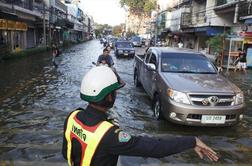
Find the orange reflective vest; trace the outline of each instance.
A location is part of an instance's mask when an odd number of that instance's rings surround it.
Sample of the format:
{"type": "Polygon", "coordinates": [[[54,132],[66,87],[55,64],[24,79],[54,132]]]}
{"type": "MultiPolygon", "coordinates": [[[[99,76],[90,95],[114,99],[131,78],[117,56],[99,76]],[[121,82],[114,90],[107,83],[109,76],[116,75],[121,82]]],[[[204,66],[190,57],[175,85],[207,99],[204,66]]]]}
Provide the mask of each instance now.
{"type": "Polygon", "coordinates": [[[76,116],[79,111],[80,110],[76,110],[69,116],[65,133],[65,137],[67,141],[67,154],[68,166],[72,166],[71,154],[72,148],[72,139],[75,138],[81,144],[82,148],[81,161],[80,165],[83,166],[89,166],[93,157],[94,154],[101,140],[105,134],[113,125],[110,123],[106,121],[104,121],[94,126],[87,126],[85,125],[76,118],[76,116]]]}

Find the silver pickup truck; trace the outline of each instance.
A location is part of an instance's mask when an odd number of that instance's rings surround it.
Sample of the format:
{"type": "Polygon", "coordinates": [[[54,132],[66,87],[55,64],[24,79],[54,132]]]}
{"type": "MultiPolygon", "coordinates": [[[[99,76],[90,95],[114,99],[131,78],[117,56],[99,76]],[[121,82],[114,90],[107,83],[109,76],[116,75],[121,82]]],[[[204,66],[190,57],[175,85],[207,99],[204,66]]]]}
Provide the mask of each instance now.
{"type": "Polygon", "coordinates": [[[147,93],[151,98],[153,103],[154,118],[159,119],[163,117],[168,120],[175,123],[187,125],[202,126],[228,126],[237,124],[243,117],[244,101],[243,92],[234,84],[217,72],[216,68],[208,58],[201,54],[187,49],[150,47],[144,56],[137,55],[135,58],[134,75],[134,82],[136,86],[142,85],[147,93]]]}

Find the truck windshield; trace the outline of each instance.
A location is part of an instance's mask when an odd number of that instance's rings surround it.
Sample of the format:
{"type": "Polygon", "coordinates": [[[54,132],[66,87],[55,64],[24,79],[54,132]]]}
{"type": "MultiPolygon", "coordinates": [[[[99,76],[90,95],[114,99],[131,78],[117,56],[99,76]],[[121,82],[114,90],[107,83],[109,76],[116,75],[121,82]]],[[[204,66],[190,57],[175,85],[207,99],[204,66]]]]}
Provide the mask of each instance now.
{"type": "Polygon", "coordinates": [[[188,73],[207,74],[216,74],[217,72],[215,68],[212,64],[207,58],[202,55],[198,54],[178,53],[163,53],[161,56],[161,71],[164,72],[183,73],[188,73]]]}
{"type": "Polygon", "coordinates": [[[119,42],[115,44],[117,45],[116,46],[119,48],[132,48],[132,46],[130,42],[119,42]]]}

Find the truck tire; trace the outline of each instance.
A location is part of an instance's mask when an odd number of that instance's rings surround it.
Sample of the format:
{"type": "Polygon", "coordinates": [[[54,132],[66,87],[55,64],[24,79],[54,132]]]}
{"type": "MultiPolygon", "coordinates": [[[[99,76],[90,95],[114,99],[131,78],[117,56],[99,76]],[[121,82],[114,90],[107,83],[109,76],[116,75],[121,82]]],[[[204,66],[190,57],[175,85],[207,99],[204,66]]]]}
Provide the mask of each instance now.
{"type": "Polygon", "coordinates": [[[153,110],[154,114],[153,114],[155,119],[158,120],[159,120],[163,119],[162,112],[162,107],[160,99],[158,95],[156,95],[153,102],[153,110]]]}
{"type": "Polygon", "coordinates": [[[134,78],[134,85],[137,87],[141,87],[141,82],[139,81],[137,71],[135,71],[134,78]]]}

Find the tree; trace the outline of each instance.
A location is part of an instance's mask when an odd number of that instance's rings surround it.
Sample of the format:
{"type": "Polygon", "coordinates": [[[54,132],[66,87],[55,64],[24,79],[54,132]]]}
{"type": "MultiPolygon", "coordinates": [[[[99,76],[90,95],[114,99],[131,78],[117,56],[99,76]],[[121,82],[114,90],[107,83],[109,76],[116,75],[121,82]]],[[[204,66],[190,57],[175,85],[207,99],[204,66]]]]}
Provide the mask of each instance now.
{"type": "Polygon", "coordinates": [[[207,43],[212,50],[215,55],[219,55],[221,53],[223,42],[223,35],[217,35],[213,37],[211,37],[208,41],[207,39],[207,43]]]}
{"type": "Polygon", "coordinates": [[[213,37],[206,41],[206,42],[212,50],[214,55],[215,55],[216,59],[215,61],[216,65],[221,66],[223,65],[224,57],[224,50],[225,38],[231,33],[233,33],[229,30],[225,30],[224,28],[224,33],[217,35],[213,37]]]}
{"type": "Polygon", "coordinates": [[[209,38],[210,39],[206,41],[206,42],[212,50],[214,54],[214,55],[218,55],[223,54],[224,45],[224,41],[225,39],[228,35],[229,33],[230,35],[230,31],[228,30],[224,32],[224,33],[216,35],[216,36],[209,38]]]}
{"type": "Polygon", "coordinates": [[[101,36],[102,35],[106,35],[103,33],[107,33],[107,31],[112,29],[112,27],[110,25],[106,24],[97,24],[96,22],[95,26],[96,28],[95,29],[95,33],[97,37],[101,36]]]}
{"type": "Polygon", "coordinates": [[[151,13],[151,11],[155,9],[157,5],[157,4],[156,0],[120,0],[120,3],[122,7],[127,7],[131,16],[132,14],[135,18],[135,20],[138,20],[137,27],[137,31],[136,29],[135,33],[139,33],[140,28],[145,24],[144,19],[150,17],[151,13]]]}
{"type": "Polygon", "coordinates": [[[151,11],[156,8],[157,5],[156,0],[120,0],[120,3],[122,7],[128,6],[129,10],[132,14],[139,15],[146,14],[150,15],[151,11]]]}
{"type": "Polygon", "coordinates": [[[115,26],[112,28],[113,30],[112,29],[113,35],[118,36],[118,37],[122,35],[124,28],[125,25],[123,24],[115,26]]]}

